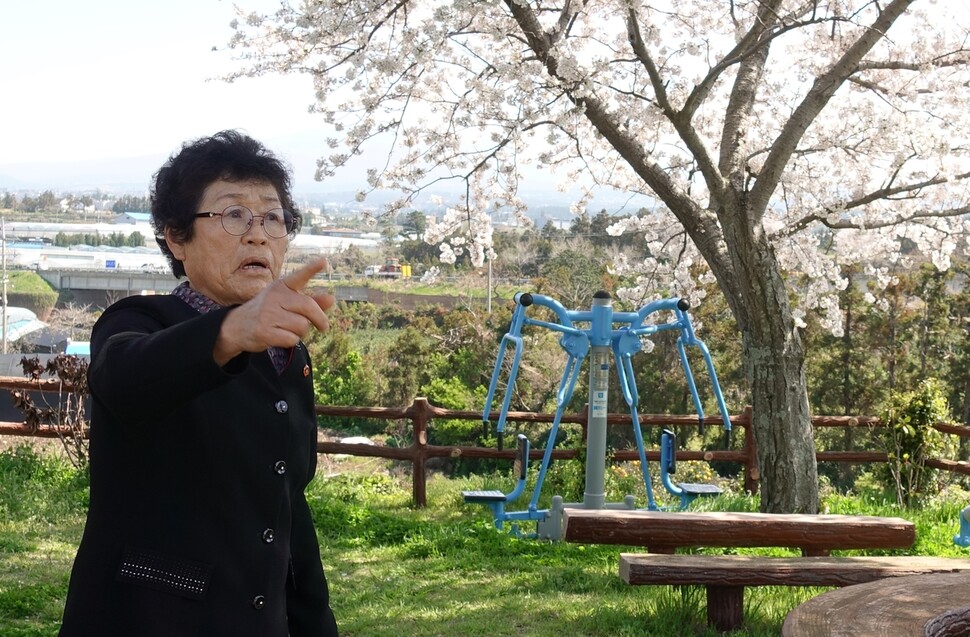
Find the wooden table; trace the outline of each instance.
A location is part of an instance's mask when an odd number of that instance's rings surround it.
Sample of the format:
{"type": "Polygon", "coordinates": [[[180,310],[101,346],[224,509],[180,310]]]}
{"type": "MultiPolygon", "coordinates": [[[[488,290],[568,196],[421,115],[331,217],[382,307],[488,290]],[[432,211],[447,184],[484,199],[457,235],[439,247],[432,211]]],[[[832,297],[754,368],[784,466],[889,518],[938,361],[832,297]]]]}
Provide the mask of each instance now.
{"type": "Polygon", "coordinates": [[[948,574],[916,575],[885,579],[851,586],[825,593],[798,606],[786,617],[782,629],[782,637],[940,637],[966,637],[970,632],[970,573],[946,573],[948,574]]]}

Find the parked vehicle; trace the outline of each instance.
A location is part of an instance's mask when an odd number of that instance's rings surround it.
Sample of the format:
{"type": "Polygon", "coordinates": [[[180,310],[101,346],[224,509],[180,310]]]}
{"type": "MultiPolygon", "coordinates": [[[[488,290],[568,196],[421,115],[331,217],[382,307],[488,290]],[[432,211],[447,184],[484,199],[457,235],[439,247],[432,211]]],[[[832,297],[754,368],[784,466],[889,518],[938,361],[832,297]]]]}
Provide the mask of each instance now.
{"type": "Polygon", "coordinates": [[[373,265],[367,266],[364,271],[364,276],[370,278],[410,278],[411,274],[411,266],[407,264],[401,264],[398,258],[387,258],[383,266],[373,265]]]}

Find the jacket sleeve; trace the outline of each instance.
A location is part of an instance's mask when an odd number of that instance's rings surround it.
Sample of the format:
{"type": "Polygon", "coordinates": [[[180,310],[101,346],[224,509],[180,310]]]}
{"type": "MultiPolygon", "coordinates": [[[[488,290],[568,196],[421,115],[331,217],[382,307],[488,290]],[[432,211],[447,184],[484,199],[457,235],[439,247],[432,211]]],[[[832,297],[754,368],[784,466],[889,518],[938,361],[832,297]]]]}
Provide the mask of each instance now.
{"type": "Polygon", "coordinates": [[[93,397],[106,407],[121,421],[137,423],[150,413],[157,418],[170,413],[193,398],[226,382],[245,369],[250,358],[245,353],[221,368],[214,361],[212,353],[221,324],[229,310],[223,309],[195,316],[173,318],[172,312],[129,304],[120,304],[104,313],[92,333],[92,359],[88,374],[89,386],[93,397]]]}
{"type": "MultiPolygon", "coordinates": [[[[318,541],[310,510],[304,495],[301,491],[292,504],[292,526],[290,572],[287,581],[287,611],[290,637],[338,637],[336,622],[329,603],[329,592],[320,557],[318,541]]],[[[316,467],[315,425],[313,431],[314,443],[311,447],[307,483],[314,474],[316,467]]]]}

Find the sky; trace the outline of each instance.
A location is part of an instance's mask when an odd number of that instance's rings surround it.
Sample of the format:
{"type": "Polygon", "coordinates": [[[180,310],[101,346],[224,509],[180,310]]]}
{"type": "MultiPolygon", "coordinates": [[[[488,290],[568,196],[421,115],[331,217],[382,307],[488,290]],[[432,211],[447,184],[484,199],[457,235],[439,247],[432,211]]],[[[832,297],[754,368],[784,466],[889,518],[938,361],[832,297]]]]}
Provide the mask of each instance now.
{"type": "Polygon", "coordinates": [[[227,83],[217,78],[241,65],[225,47],[233,33],[229,24],[236,16],[234,7],[268,13],[279,7],[279,0],[166,0],[162,2],[135,0],[34,0],[1,3],[0,18],[4,33],[0,41],[0,66],[4,89],[0,109],[0,173],[26,174],[51,162],[75,164],[78,174],[93,165],[106,165],[109,160],[129,159],[129,166],[158,165],[185,141],[229,128],[240,129],[259,139],[294,166],[295,187],[311,187],[315,156],[326,136],[321,117],[307,113],[314,99],[312,81],[308,76],[268,76],[227,83]]]}
{"type": "MultiPolygon", "coordinates": [[[[385,150],[372,144],[325,183],[314,181],[317,158],[330,152],[325,141],[330,134],[321,116],[307,112],[315,100],[312,78],[305,75],[270,75],[227,82],[219,78],[245,66],[227,46],[234,32],[229,25],[237,17],[236,6],[245,12],[274,13],[282,0],[1,0],[0,5],[0,87],[0,190],[108,191],[146,194],[153,174],[182,143],[226,129],[239,129],[258,139],[292,166],[294,195],[326,193],[329,200],[353,203],[355,191],[366,187],[366,168],[384,159],[385,150]]],[[[535,173],[529,182],[546,205],[569,195],[556,194],[551,177],[535,173]]]]}

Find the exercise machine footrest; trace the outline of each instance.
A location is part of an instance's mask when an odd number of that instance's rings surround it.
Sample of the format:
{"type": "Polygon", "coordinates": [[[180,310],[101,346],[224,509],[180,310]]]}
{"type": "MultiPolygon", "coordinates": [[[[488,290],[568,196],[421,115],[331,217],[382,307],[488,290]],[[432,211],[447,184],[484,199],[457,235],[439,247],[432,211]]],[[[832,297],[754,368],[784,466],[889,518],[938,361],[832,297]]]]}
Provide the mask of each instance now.
{"type": "Polygon", "coordinates": [[[718,495],[722,493],[722,489],[712,484],[686,483],[679,483],[676,485],[686,493],[692,495],[718,495]]]}
{"type": "Polygon", "coordinates": [[[478,503],[501,502],[506,500],[506,496],[503,492],[496,490],[480,490],[476,491],[463,491],[462,493],[465,503],[478,503]]]}

